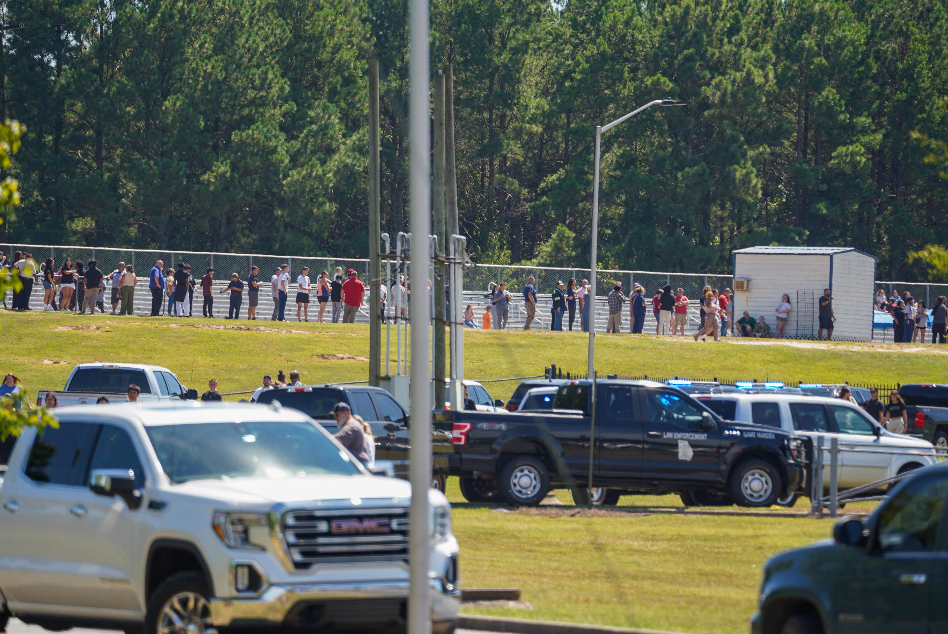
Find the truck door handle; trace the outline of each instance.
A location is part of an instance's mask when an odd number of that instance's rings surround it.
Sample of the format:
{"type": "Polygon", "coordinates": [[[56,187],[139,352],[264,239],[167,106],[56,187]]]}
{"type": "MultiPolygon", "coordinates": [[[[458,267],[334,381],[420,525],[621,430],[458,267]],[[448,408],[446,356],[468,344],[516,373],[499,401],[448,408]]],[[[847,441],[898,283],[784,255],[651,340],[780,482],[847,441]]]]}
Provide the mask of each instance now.
{"type": "Polygon", "coordinates": [[[662,436],[662,432],[658,431],[649,431],[648,430],[647,435],[651,437],[660,437],[662,436]]]}
{"type": "Polygon", "coordinates": [[[78,505],[76,506],[72,506],[69,510],[70,513],[77,517],[83,517],[87,515],[87,510],[84,506],[78,505]]]}
{"type": "Polygon", "coordinates": [[[904,574],[899,577],[900,583],[907,585],[922,585],[926,583],[927,579],[927,574],[904,574]]]}
{"type": "Polygon", "coordinates": [[[20,510],[20,504],[15,501],[8,501],[3,504],[3,508],[11,513],[15,513],[20,510]]]}

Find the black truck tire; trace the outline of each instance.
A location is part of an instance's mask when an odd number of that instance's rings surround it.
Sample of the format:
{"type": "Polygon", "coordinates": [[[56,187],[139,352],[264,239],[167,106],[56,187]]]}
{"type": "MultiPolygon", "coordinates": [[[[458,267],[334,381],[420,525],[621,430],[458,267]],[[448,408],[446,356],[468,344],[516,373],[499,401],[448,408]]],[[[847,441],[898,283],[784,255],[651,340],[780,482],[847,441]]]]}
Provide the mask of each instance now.
{"type": "Polygon", "coordinates": [[[500,471],[498,478],[498,488],[501,496],[506,503],[513,506],[537,506],[546,496],[549,491],[550,479],[548,469],[538,457],[530,455],[515,455],[506,461],[500,471]]]}
{"type": "Polygon", "coordinates": [[[182,621],[195,623],[195,634],[203,634],[205,630],[211,629],[209,594],[204,576],[197,571],[183,571],[175,574],[163,581],[155,591],[148,603],[145,620],[144,634],[155,634],[163,628],[162,624],[163,614],[167,608],[173,610],[182,621]],[[181,612],[186,610],[187,614],[181,612]]]}
{"type": "Polygon", "coordinates": [[[809,613],[794,614],[784,622],[779,630],[780,634],[822,634],[823,630],[818,618],[814,615],[809,613]]]}
{"type": "Polygon", "coordinates": [[[607,489],[605,496],[603,500],[603,505],[608,506],[616,506],[620,500],[622,493],[621,491],[613,489],[607,489]]]}
{"type": "MultiPolygon", "coordinates": [[[[594,487],[593,502],[593,506],[615,506],[618,502],[621,496],[621,491],[596,487],[594,487]]],[[[575,506],[588,506],[587,496],[589,490],[584,487],[574,487],[571,492],[575,506]]]]}
{"type": "Polygon", "coordinates": [[[722,493],[716,493],[704,491],[693,491],[689,492],[680,493],[679,496],[682,502],[686,507],[697,506],[705,506],[709,507],[720,506],[731,506],[733,502],[729,495],[722,493]]]}
{"type": "Polygon", "coordinates": [[[460,492],[467,502],[472,503],[489,503],[498,501],[498,493],[496,485],[494,482],[481,478],[471,477],[460,477],[459,482],[460,492]]]}
{"type": "Polygon", "coordinates": [[[769,507],[775,504],[783,487],[780,475],[775,467],[765,460],[752,458],[737,465],[731,472],[729,482],[731,497],[738,506],[749,507],[769,507]]]}

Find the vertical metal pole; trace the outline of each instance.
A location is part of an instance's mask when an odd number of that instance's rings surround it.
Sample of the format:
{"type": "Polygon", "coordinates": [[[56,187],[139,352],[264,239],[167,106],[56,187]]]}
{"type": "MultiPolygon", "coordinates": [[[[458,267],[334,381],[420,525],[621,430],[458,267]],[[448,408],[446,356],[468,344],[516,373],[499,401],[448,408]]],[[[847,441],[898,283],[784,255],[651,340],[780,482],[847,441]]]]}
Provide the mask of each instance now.
{"type": "MultiPolygon", "coordinates": [[[[599,180],[600,146],[602,127],[597,125],[596,130],[594,169],[594,188],[593,211],[591,233],[591,252],[590,285],[586,300],[589,305],[589,311],[588,324],[589,328],[588,343],[587,376],[594,379],[595,325],[596,303],[597,261],[599,201],[599,180]]],[[[590,486],[592,481],[590,476],[590,486]]]]}
{"type": "Polygon", "coordinates": [[[819,436],[815,445],[815,464],[814,487],[814,495],[811,499],[813,504],[812,507],[814,513],[821,513],[822,509],[823,485],[824,440],[823,436],[819,436]]]}
{"type": "Polygon", "coordinates": [[[411,331],[411,375],[410,396],[412,419],[410,434],[410,479],[412,492],[409,518],[410,532],[409,550],[410,586],[408,609],[408,631],[412,634],[431,634],[431,614],[429,598],[429,546],[428,529],[429,517],[428,490],[431,479],[431,392],[429,368],[429,339],[430,307],[426,290],[430,267],[426,241],[431,233],[429,163],[429,0],[410,0],[410,71],[409,126],[410,226],[412,235],[418,237],[420,246],[413,254],[411,265],[416,291],[410,298],[411,313],[414,326],[411,331]]]}
{"type": "Polygon", "coordinates": [[[839,451],[838,442],[838,438],[834,437],[830,439],[830,466],[831,470],[830,477],[830,496],[829,505],[830,517],[834,519],[837,515],[838,503],[838,457],[839,451]]]}
{"type": "MultiPolygon", "coordinates": [[[[386,344],[385,367],[385,376],[390,378],[390,358],[391,338],[390,334],[391,318],[386,313],[386,344]]],[[[385,276],[383,283],[387,293],[391,296],[391,285],[390,281],[391,275],[390,264],[390,260],[386,257],[385,272],[385,276]]],[[[387,256],[391,253],[390,242],[390,235],[384,232],[381,237],[385,244],[385,252],[387,256]]],[[[388,308],[392,306],[393,298],[389,296],[387,303],[388,308]]]]}
{"type": "Polygon", "coordinates": [[[381,265],[379,254],[381,246],[380,205],[379,117],[379,61],[371,58],[368,62],[369,76],[369,195],[369,276],[370,305],[369,309],[370,347],[369,386],[380,386],[381,326],[381,295],[380,291],[381,265]]]}
{"type": "MultiPolygon", "coordinates": [[[[445,97],[444,75],[439,72],[434,79],[434,132],[432,198],[433,233],[437,239],[437,255],[442,255],[448,252],[448,245],[446,240],[445,183],[445,97]]],[[[434,346],[433,370],[435,409],[442,409],[447,399],[445,385],[446,361],[445,320],[446,315],[445,288],[445,266],[440,260],[434,264],[434,279],[432,287],[432,298],[434,306],[434,330],[432,339],[434,346]]]]}
{"type": "Polygon", "coordinates": [[[593,506],[593,474],[594,460],[595,438],[596,405],[597,399],[597,383],[595,370],[593,370],[591,376],[592,380],[590,398],[590,443],[587,494],[587,505],[590,510],[593,506]]]}
{"type": "Polygon", "coordinates": [[[459,225],[457,195],[457,186],[455,156],[454,115],[453,104],[453,71],[450,63],[446,63],[443,68],[444,73],[445,135],[445,194],[446,230],[448,236],[460,234],[459,225]]]}

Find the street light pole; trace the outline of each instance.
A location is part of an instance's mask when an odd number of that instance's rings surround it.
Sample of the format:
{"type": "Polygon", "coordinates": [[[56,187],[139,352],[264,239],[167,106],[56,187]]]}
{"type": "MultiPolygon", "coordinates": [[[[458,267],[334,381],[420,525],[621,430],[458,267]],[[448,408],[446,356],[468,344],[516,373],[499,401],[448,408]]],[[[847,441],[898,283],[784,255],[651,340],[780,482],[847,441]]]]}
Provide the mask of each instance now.
{"type": "Polygon", "coordinates": [[[595,371],[594,364],[595,314],[596,303],[598,230],[599,210],[599,184],[601,134],[624,122],[639,113],[653,106],[684,106],[688,103],[670,99],[653,100],[645,105],[604,126],[596,126],[595,162],[594,171],[594,188],[591,245],[590,289],[586,296],[586,300],[589,304],[589,314],[587,322],[589,335],[588,342],[587,378],[593,379],[595,371]]]}

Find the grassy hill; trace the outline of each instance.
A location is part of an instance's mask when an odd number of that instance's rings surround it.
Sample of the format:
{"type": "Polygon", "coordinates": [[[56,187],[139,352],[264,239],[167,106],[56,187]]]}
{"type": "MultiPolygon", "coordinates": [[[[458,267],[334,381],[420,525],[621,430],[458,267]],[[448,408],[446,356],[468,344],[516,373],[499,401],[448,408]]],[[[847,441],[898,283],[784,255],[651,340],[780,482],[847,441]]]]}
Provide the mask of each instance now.
{"type": "MultiPolygon", "coordinates": [[[[80,362],[102,361],[147,363],[167,366],[187,385],[203,391],[209,378],[218,378],[221,392],[249,391],[261,384],[262,375],[298,369],[305,383],[366,380],[368,372],[368,327],[363,325],[254,322],[220,320],[125,317],[0,311],[0,371],[16,373],[30,392],[46,388],[61,389],[73,366],[80,362]]],[[[622,335],[598,335],[596,342],[598,373],[713,378],[826,382],[879,383],[945,381],[948,376],[948,346],[798,342],[727,339],[718,342],[695,343],[691,338],[622,335]]],[[[565,371],[586,372],[587,337],[581,332],[465,331],[465,376],[470,379],[491,380],[542,374],[544,367],[554,363],[565,371]]],[[[488,383],[488,389],[495,398],[507,399],[519,381],[488,383]]],[[[393,331],[391,353],[393,374],[396,342],[393,331]]]]}

